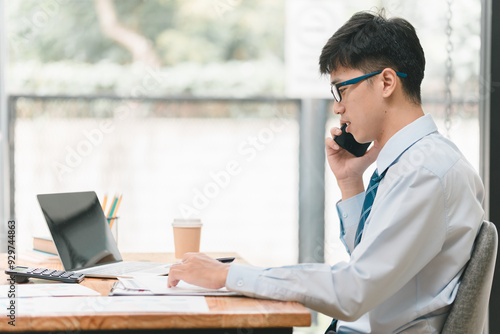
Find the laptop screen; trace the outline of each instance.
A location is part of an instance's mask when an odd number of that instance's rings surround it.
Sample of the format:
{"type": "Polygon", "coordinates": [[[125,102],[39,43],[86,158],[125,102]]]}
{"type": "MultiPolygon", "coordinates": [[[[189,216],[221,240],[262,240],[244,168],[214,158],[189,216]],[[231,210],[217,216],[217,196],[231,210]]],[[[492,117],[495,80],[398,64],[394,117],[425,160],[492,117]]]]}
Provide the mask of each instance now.
{"type": "Polygon", "coordinates": [[[76,192],[74,193],[40,194],[37,197],[65,270],[77,270],[97,265],[121,261],[121,256],[95,192],[76,192]]]}

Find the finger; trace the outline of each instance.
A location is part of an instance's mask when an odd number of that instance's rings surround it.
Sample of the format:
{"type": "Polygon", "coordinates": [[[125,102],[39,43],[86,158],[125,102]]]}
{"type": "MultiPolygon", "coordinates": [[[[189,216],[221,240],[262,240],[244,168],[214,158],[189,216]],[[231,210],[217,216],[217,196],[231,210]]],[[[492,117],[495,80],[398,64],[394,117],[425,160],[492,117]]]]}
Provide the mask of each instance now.
{"type": "Polygon", "coordinates": [[[368,151],[365,153],[364,157],[365,157],[371,161],[375,161],[378,156],[378,155],[380,152],[381,148],[377,141],[375,141],[368,151]]]}
{"type": "Polygon", "coordinates": [[[167,284],[169,288],[177,286],[177,285],[181,279],[179,277],[182,272],[182,270],[180,270],[180,266],[182,265],[177,264],[172,266],[171,267],[169,272],[167,284]]]}
{"type": "Polygon", "coordinates": [[[171,288],[177,286],[180,281],[181,280],[174,279],[169,276],[167,284],[168,288],[171,288]]]}
{"type": "Polygon", "coordinates": [[[379,141],[374,141],[372,146],[370,147],[369,151],[377,154],[380,152],[381,148],[378,142],[379,141]]]}
{"type": "Polygon", "coordinates": [[[332,137],[341,135],[342,133],[341,129],[337,127],[334,127],[330,129],[330,133],[332,136],[332,137]]]}
{"type": "Polygon", "coordinates": [[[325,144],[327,148],[327,149],[331,149],[337,151],[341,148],[339,146],[332,138],[328,137],[325,140],[325,144]]]}
{"type": "Polygon", "coordinates": [[[175,276],[171,270],[168,277],[167,284],[168,288],[175,287],[179,282],[179,280],[178,279],[173,276],[175,276]]]}

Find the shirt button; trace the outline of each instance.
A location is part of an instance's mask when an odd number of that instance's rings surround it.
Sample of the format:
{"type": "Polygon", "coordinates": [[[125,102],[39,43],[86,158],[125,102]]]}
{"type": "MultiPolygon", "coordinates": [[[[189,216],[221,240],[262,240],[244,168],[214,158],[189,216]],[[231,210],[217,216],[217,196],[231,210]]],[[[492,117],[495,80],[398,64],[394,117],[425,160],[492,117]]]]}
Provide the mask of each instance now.
{"type": "Polygon", "coordinates": [[[348,214],[347,213],[343,213],[342,217],[343,215],[343,218],[347,218],[348,216],[348,214]]]}
{"type": "Polygon", "coordinates": [[[240,287],[242,287],[244,285],[244,281],[242,280],[238,280],[237,282],[237,286],[240,287]]]}

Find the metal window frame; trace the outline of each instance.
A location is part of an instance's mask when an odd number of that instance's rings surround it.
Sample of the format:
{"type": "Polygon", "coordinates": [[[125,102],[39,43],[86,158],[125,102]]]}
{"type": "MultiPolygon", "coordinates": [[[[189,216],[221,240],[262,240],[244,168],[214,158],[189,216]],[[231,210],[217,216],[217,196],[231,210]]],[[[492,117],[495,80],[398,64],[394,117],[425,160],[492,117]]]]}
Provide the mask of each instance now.
{"type": "MultiPolygon", "coordinates": [[[[481,155],[480,160],[480,171],[485,187],[485,197],[484,206],[486,219],[492,221],[499,230],[500,228],[500,205],[494,205],[500,201],[500,156],[496,150],[500,145],[500,112],[500,64],[497,60],[500,56],[500,22],[492,19],[500,14],[500,0],[481,0],[482,11],[481,22],[481,35],[480,102],[479,110],[481,139],[480,144],[481,155]]],[[[499,275],[500,269],[499,258],[497,257],[489,306],[489,314],[484,333],[496,333],[500,331],[500,320],[495,313],[500,306],[500,280],[499,275]]]]}
{"type": "Polygon", "coordinates": [[[7,101],[5,85],[6,85],[5,76],[7,60],[7,52],[8,48],[6,34],[6,7],[4,1],[0,1],[0,219],[2,219],[0,226],[0,252],[6,252],[7,246],[7,221],[12,218],[10,210],[10,195],[9,191],[10,187],[10,173],[9,142],[12,138],[9,134],[9,128],[10,121],[7,106],[7,101]]]}

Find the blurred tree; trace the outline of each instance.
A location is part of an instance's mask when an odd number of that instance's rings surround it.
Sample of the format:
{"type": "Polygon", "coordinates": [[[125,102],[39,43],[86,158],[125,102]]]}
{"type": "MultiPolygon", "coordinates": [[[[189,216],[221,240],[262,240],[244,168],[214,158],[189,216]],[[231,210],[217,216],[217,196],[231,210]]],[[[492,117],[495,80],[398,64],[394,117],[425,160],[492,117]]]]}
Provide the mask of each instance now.
{"type": "Polygon", "coordinates": [[[182,62],[194,62],[203,63],[236,60],[262,59],[271,56],[283,59],[284,28],[284,0],[256,0],[252,1],[232,0],[122,0],[118,1],[106,0],[85,1],[79,0],[46,0],[42,1],[16,0],[7,3],[9,7],[9,39],[11,47],[11,61],[39,60],[43,62],[50,62],[66,60],[94,63],[105,61],[124,64],[140,59],[147,59],[151,63],[159,62],[163,66],[170,66],[182,62]]]}
{"type": "Polygon", "coordinates": [[[104,34],[124,47],[132,54],[134,61],[140,61],[150,66],[156,67],[160,65],[160,62],[149,40],[134,30],[123,25],[118,19],[115,7],[112,0],[95,0],[95,5],[99,20],[104,34]]]}

